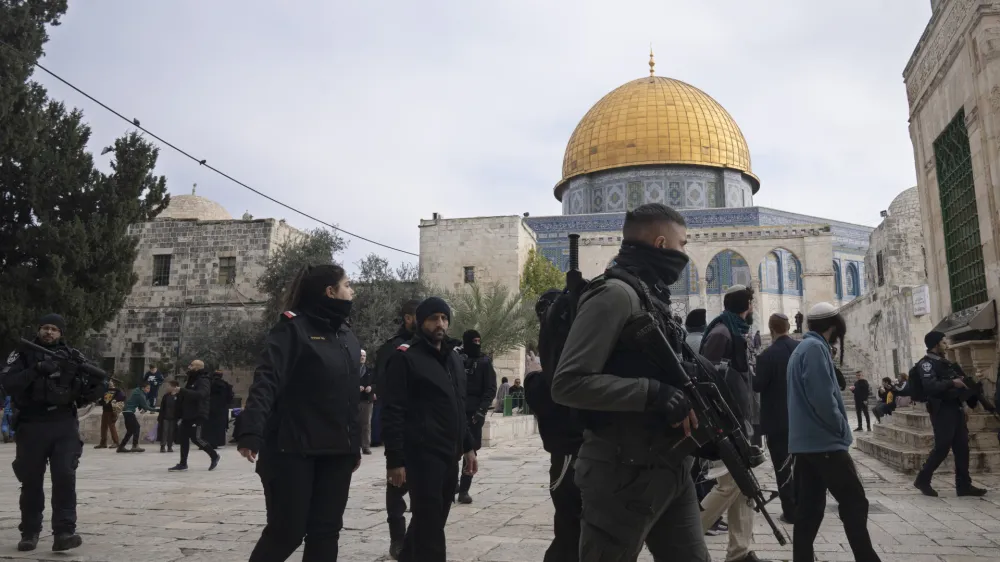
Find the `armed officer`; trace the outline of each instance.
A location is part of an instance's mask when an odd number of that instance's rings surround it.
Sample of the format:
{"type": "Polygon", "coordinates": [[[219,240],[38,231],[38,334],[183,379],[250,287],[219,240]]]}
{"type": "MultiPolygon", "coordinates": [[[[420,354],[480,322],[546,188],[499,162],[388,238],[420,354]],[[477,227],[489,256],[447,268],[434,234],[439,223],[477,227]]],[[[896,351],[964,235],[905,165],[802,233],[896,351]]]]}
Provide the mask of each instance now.
{"type": "Polygon", "coordinates": [[[966,406],[975,407],[977,400],[975,396],[971,396],[964,381],[965,375],[960,366],[943,358],[948,345],[944,341],[945,333],[933,331],[924,336],[927,353],[916,365],[934,432],[934,447],[913,485],[926,496],[937,497],[938,493],[930,486],[934,472],[946,458],[950,449],[954,456],[956,490],[958,496],[984,496],[987,490],[973,486],[969,470],[969,447],[966,406]]]}
{"type": "Polygon", "coordinates": [[[646,285],[652,302],[647,302],[631,284],[612,275],[592,281],[581,298],[551,385],[554,402],[582,411],[586,430],[575,466],[575,481],[581,491],[583,506],[580,543],[581,562],[634,561],[645,543],[656,561],[710,562],[700,523],[700,508],[691,474],[692,458],[678,455],[673,449],[698,423],[685,393],[668,383],[675,374],[664,372],[620,338],[631,315],[652,311],[680,350],[681,329],[673,324],[669,306],[669,285],[677,281],[689,260],[684,251],[687,224],[678,212],[661,204],[645,204],[625,214],[622,246],[610,273],[619,268],[646,285]]]}
{"type": "MultiPolygon", "coordinates": [[[[474,448],[477,452],[481,447],[482,435],[486,414],[496,395],[497,388],[496,375],[491,358],[481,351],[481,334],[475,330],[467,330],[463,335],[461,354],[467,379],[465,409],[468,425],[474,444],[474,448]]],[[[460,479],[458,494],[458,502],[464,504],[473,503],[469,493],[474,476],[463,469],[460,479]]]]}
{"type": "MultiPolygon", "coordinates": [[[[421,301],[414,298],[405,302],[400,310],[401,324],[396,334],[388,340],[378,349],[376,357],[375,383],[373,391],[376,395],[384,397],[376,403],[374,417],[379,419],[381,415],[381,406],[387,391],[385,386],[386,368],[390,356],[401,346],[411,341],[415,337],[416,323],[416,310],[421,301]]],[[[405,483],[395,487],[389,483],[386,487],[386,499],[387,519],[390,535],[390,555],[391,559],[397,559],[402,550],[406,527],[405,519],[407,487],[405,483]]]]}
{"type": "MultiPolygon", "coordinates": [[[[19,551],[30,551],[36,548],[41,530],[45,499],[43,488],[46,465],[51,466],[53,551],[63,551],[78,547],[83,543],[76,531],[76,485],[75,474],[82,452],[77,415],[77,407],[97,400],[104,391],[103,382],[86,385],[77,372],[78,364],[70,360],[57,360],[44,353],[22,347],[10,354],[0,374],[0,385],[20,411],[15,423],[17,435],[13,472],[21,484],[20,501],[21,514],[19,551]]],[[[69,358],[73,351],[64,340],[65,320],[57,314],[48,314],[41,318],[34,343],[55,352],[65,352],[69,358]]]]}

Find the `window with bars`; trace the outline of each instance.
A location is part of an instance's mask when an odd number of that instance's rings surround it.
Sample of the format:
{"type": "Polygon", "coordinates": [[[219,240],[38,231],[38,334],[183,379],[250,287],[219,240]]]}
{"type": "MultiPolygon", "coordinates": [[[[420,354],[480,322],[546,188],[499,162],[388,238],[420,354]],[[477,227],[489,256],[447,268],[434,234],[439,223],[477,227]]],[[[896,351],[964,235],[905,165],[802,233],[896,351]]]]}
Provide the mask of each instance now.
{"type": "Polygon", "coordinates": [[[464,266],[464,283],[475,283],[475,266],[464,266]]]}
{"type": "Polygon", "coordinates": [[[941,206],[945,247],[948,270],[952,311],[957,312],[988,301],[983,255],[981,244],[970,147],[963,108],[933,143],[941,206]]]}
{"type": "Polygon", "coordinates": [[[233,284],[235,283],[236,273],[236,257],[219,257],[218,279],[218,283],[226,285],[233,284]]]}
{"type": "Polygon", "coordinates": [[[153,263],[153,273],[152,286],[168,286],[170,282],[171,255],[167,254],[165,255],[155,255],[153,263]]]}
{"type": "Polygon", "coordinates": [[[877,282],[878,286],[882,286],[885,284],[884,271],[884,262],[883,253],[879,251],[876,256],[877,282]]]}

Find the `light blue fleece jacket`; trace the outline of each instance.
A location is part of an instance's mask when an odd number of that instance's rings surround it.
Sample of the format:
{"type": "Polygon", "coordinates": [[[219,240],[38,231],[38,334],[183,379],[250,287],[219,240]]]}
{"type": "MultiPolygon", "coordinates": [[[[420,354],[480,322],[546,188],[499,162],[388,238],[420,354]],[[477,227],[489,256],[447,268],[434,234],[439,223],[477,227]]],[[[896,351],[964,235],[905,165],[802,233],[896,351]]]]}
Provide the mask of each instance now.
{"type": "Polygon", "coordinates": [[[806,334],[789,359],[787,370],[787,390],[789,425],[788,453],[816,453],[848,450],[852,442],[852,438],[846,410],[836,376],[828,342],[820,334],[811,331],[806,334]]]}

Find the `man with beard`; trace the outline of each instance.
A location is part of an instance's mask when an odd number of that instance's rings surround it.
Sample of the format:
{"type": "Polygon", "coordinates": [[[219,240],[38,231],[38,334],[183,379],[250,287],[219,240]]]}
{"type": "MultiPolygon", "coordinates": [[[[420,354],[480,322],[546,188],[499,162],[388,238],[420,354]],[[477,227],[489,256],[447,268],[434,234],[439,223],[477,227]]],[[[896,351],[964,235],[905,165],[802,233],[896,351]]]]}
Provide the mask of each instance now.
{"type": "MultiPolygon", "coordinates": [[[[378,349],[376,359],[373,393],[377,396],[382,396],[382,400],[376,400],[373,412],[373,420],[379,420],[379,441],[382,441],[381,432],[382,406],[385,400],[386,382],[386,369],[390,356],[401,346],[414,339],[416,327],[416,310],[421,301],[414,299],[405,302],[400,310],[401,324],[398,332],[378,349]]],[[[390,556],[394,559],[398,557],[403,547],[403,541],[406,530],[406,521],[405,517],[406,505],[404,498],[407,493],[407,487],[404,483],[398,486],[386,485],[386,496],[387,521],[390,534],[390,556]]]]}
{"type": "Polygon", "coordinates": [[[397,487],[408,483],[412,507],[412,516],[399,560],[411,562],[446,562],[445,526],[458,482],[458,460],[462,457],[466,475],[475,475],[478,467],[472,436],[468,431],[465,406],[466,380],[461,360],[447,336],[451,312],[446,302],[437,297],[428,297],[416,309],[418,333],[409,344],[404,344],[390,357],[386,372],[385,403],[383,407],[383,428],[388,484],[397,487]]]}
{"type": "Polygon", "coordinates": [[[626,213],[621,250],[606,275],[591,281],[581,298],[552,382],[553,401],[581,411],[585,429],[576,464],[575,481],[581,491],[583,504],[579,559],[584,562],[634,561],[645,543],[656,560],[711,561],[700,525],[700,512],[691,472],[692,458],[679,458],[672,450],[697,426],[697,419],[684,392],[666,381],[676,380],[677,373],[665,373],[644,355],[620,338],[630,316],[651,312],[679,352],[683,329],[674,325],[669,305],[669,285],[675,282],[689,261],[683,250],[686,243],[686,222],[678,212],[661,204],[646,204],[626,213]],[[648,298],[640,294],[632,284],[639,285],[648,298]],[[615,272],[627,274],[629,282],[615,272]]]}
{"type": "MultiPolygon", "coordinates": [[[[734,412],[744,422],[746,434],[757,436],[751,428],[754,400],[752,387],[753,371],[756,361],[756,353],[750,333],[753,309],[754,290],[741,285],[735,285],[728,290],[723,298],[723,312],[709,324],[706,329],[700,352],[705,358],[717,365],[727,362],[726,381],[730,392],[737,404],[729,404],[734,412]]],[[[718,478],[718,483],[704,499],[701,505],[704,510],[701,515],[702,528],[707,532],[723,513],[728,511],[729,542],[726,562],[758,562],[758,558],[751,548],[753,541],[753,509],[748,499],[740,491],[732,475],[727,474],[718,478]]]]}
{"type": "MultiPolygon", "coordinates": [[[[462,354],[467,382],[467,389],[465,399],[465,409],[470,431],[476,452],[481,448],[482,433],[486,414],[496,394],[496,375],[491,358],[481,352],[481,336],[477,330],[467,330],[463,335],[462,354]]],[[[458,491],[458,502],[464,504],[473,503],[469,492],[473,477],[467,470],[463,470],[458,491]]]]}
{"type": "Polygon", "coordinates": [[[180,445],[180,462],[168,471],[184,471],[188,469],[188,457],[190,444],[192,440],[198,448],[208,454],[211,460],[209,471],[213,470],[217,467],[220,457],[213,447],[202,438],[202,429],[209,416],[210,384],[210,376],[205,370],[204,362],[200,360],[193,360],[188,368],[187,373],[188,378],[184,387],[179,390],[178,407],[181,421],[179,429],[180,445]]]}
{"type": "MultiPolygon", "coordinates": [[[[51,470],[53,551],[63,551],[79,547],[83,540],[76,532],[76,472],[82,452],[76,407],[99,399],[104,389],[103,384],[88,388],[82,387],[76,373],[77,365],[68,361],[59,361],[46,354],[27,349],[19,349],[11,353],[0,372],[0,385],[4,394],[9,395],[19,411],[13,426],[16,432],[16,456],[13,462],[13,473],[21,484],[20,499],[21,521],[18,528],[21,534],[18,551],[30,551],[36,549],[42,527],[45,499],[43,487],[46,468],[51,470]]],[[[35,344],[55,352],[63,351],[69,353],[72,349],[64,342],[65,320],[58,314],[49,314],[40,318],[35,344]]]]}
{"type": "Polygon", "coordinates": [[[867,525],[869,504],[861,481],[849,452],[852,437],[846,409],[836,376],[829,344],[838,339],[842,350],[846,327],[844,319],[833,305],[824,302],[815,305],[808,311],[807,320],[808,331],[789,359],[787,370],[789,435],[788,451],[794,457],[793,474],[797,500],[793,536],[793,562],[814,562],[813,544],[825,514],[827,490],[837,500],[840,517],[855,560],[859,562],[878,562],[880,558],[873,548],[867,525]]]}

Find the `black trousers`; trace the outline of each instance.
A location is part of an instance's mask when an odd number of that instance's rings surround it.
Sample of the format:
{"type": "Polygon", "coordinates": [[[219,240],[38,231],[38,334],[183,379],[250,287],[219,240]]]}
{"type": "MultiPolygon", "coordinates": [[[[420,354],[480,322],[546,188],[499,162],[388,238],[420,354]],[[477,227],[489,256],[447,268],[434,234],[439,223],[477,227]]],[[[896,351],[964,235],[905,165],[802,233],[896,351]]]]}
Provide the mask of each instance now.
{"type": "Polygon", "coordinates": [[[126,434],[122,439],[119,446],[123,450],[131,437],[133,446],[137,448],[141,431],[140,424],[135,413],[133,412],[123,412],[124,422],[126,429],[126,434]]]}
{"type": "Polygon", "coordinates": [[[550,477],[550,495],[555,509],[554,522],[554,537],[543,558],[543,562],[578,562],[582,505],[581,493],[574,482],[575,476],[574,462],[576,456],[551,454],[550,477]]]}
{"type": "Polygon", "coordinates": [[[934,446],[916,480],[916,484],[930,484],[933,474],[951,451],[954,459],[956,489],[968,488],[971,484],[971,477],[969,473],[969,446],[968,431],[963,410],[953,405],[945,405],[932,408],[930,416],[934,433],[934,446]]]}
{"type": "Polygon", "coordinates": [[[861,428],[865,426],[862,425],[862,414],[864,415],[864,419],[866,423],[867,429],[871,430],[871,426],[868,406],[867,401],[856,401],[856,411],[858,422],[857,428],[861,428]]]}
{"type": "Polygon", "coordinates": [[[791,521],[795,521],[795,488],[790,482],[792,474],[791,464],[787,462],[789,458],[788,451],[788,433],[772,433],[767,435],[767,446],[775,471],[782,511],[785,518],[791,521]]]}
{"type": "MultiPolygon", "coordinates": [[[[474,448],[477,452],[481,447],[482,435],[485,419],[481,419],[477,417],[473,417],[474,423],[469,423],[469,429],[474,441],[474,448]]],[[[473,476],[465,473],[465,462],[463,457],[462,469],[460,479],[459,493],[468,493],[471,487],[473,476]]]]}
{"type": "Polygon", "coordinates": [[[413,453],[407,455],[406,473],[411,505],[412,516],[404,538],[404,547],[399,558],[399,562],[446,562],[446,548],[445,527],[454,497],[455,488],[458,480],[458,459],[440,458],[430,454],[413,453]]]}
{"type": "Polygon", "coordinates": [[[79,437],[78,421],[75,417],[43,422],[22,422],[17,426],[16,457],[12,464],[14,474],[21,484],[20,499],[21,522],[19,528],[22,534],[41,533],[45,499],[43,487],[46,465],[50,467],[52,487],[52,533],[75,533],[77,516],[76,509],[76,472],[82,452],[82,442],[79,437]]]}
{"type": "Polygon", "coordinates": [[[862,483],[848,451],[836,451],[825,453],[795,454],[794,479],[796,488],[797,508],[793,534],[793,562],[814,562],[814,542],[825,514],[827,490],[839,503],[839,515],[856,562],[879,562],[880,558],[875,551],[867,527],[868,509],[869,505],[862,483]]]}
{"type": "Polygon", "coordinates": [[[261,456],[257,469],[263,483],[267,514],[267,524],[250,557],[248,562],[284,562],[305,540],[305,546],[302,558],[303,562],[337,561],[339,534],[343,526],[343,516],[347,503],[352,475],[357,459],[352,455],[322,456],[311,457],[278,453],[261,456]]]}
{"type": "Polygon", "coordinates": [[[206,442],[201,436],[201,422],[190,420],[182,420],[179,430],[180,444],[180,465],[187,465],[190,447],[190,443],[194,442],[199,449],[206,452],[213,460],[217,455],[213,447],[206,442]]]}
{"type": "Polygon", "coordinates": [[[403,541],[406,531],[406,522],[405,515],[406,505],[405,498],[408,489],[405,483],[402,487],[397,487],[387,484],[386,489],[386,499],[387,521],[389,528],[391,541],[403,541]]]}

